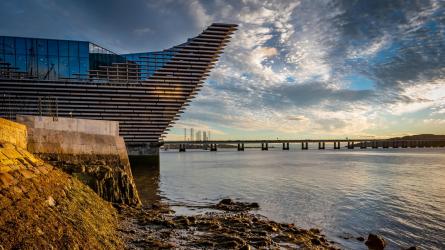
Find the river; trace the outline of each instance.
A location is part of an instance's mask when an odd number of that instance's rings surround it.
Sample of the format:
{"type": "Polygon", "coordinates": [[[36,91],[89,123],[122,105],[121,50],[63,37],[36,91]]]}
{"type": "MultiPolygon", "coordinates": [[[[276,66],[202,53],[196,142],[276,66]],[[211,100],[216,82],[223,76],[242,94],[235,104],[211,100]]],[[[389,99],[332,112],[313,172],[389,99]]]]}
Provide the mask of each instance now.
{"type": "Polygon", "coordinates": [[[305,228],[319,228],[331,239],[339,243],[346,249],[367,249],[364,244],[354,239],[343,239],[347,237],[367,236],[371,232],[378,233],[389,241],[388,249],[398,249],[414,245],[429,249],[445,249],[445,149],[433,148],[403,149],[307,150],[303,151],[293,147],[288,151],[283,151],[277,146],[266,151],[256,149],[247,149],[243,152],[238,152],[232,149],[222,149],[217,152],[198,151],[188,150],[185,154],[174,151],[160,152],[160,168],[144,167],[139,166],[133,170],[142,200],[147,203],[154,199],[162,199],[170,203],[178,213],[198,213],[203,211],[186,209],[180,204],[195,205],[206,205],[228,197],[242,201],[257,202],[261,205],[257,212],[279,222],[290,222],[305,228]]]}

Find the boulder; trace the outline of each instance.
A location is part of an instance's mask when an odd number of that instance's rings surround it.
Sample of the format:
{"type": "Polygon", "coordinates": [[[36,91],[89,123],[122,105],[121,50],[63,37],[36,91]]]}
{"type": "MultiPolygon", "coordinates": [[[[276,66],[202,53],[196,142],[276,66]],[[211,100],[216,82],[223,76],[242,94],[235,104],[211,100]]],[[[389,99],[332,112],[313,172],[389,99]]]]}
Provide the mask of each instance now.
{"type": "Polygon", "coordinates": [[[386,246],[387,244],[383,237],[374,234],[370,234],[369,233],[368,238],[365,243],[368,247],[371,250],[383,250],[386,246]]]}

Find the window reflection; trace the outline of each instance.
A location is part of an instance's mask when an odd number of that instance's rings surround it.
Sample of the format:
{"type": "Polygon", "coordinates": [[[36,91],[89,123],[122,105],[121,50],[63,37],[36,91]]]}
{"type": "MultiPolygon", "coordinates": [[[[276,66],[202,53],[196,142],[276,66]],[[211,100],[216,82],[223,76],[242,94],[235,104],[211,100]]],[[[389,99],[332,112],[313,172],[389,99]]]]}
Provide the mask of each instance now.
{"type": "Polygon", "coordinates": [[[116,64],[130,62],[133,68],[137,65],[138,72],[132,71],[132,77],[137,76],[137,79],[144,80],[150,77],[170,59],[173,55],[173,51],[168,51],[145,53],[137,53],[122,55],[118,55],[104,48],[93,43],[78,41],[72,41],[47,39],[24,38],[0,36],[0,63],[5,67],[17,72],[22,73],[27,77],[45,80],[53,80],[70,78],[88,80],[90,70],[103,70],[103,66],[112,66],[116,64]]]}

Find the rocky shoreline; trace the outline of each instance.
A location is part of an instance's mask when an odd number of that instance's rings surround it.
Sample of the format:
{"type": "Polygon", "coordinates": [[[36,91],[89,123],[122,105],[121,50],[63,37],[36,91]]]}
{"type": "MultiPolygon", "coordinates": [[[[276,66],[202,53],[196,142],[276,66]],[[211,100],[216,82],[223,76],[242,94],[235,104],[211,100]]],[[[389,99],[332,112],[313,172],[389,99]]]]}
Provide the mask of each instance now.
{"type": "Polygon", "coordinates": [[[130,207],[123,205],[116,206],[119,216],[119,232],[127,248],[132,249],[299,249],[341,249],[333,241],[329,241],[317,228],[308,230],[297,227],[293,224],[279,223],[270,220],[263,216],[252,214],[247,211],[256,208],[258,204],[236,202],[226,199],[208,208],[223,209],[219,212],[207,212],[203,214],[189,216],[175,215],[168,205],[161,203],[155,204],[141,208],[130,207]]]}

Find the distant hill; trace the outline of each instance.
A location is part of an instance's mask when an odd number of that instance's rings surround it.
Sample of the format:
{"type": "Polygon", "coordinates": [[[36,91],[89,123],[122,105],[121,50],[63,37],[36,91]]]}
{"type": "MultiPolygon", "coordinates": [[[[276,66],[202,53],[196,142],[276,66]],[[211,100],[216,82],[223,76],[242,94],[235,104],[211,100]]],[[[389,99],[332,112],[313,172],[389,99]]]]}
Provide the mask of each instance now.
{"type": "Polygon", "coordinates": [[[415,135],[399,137],[395,137],[380,141],[376,142],[369,142],[369,141],[354,143],[354,146],[359,147],[366,144],[366,147],[370,147],[374,146],[381,147],[391,147],[396,146],[401,147],[405,146],[406,147],[417,147],[415,146],[424,147],[445,147],[445,135],[423,134],[418,134],[420,135],[415,135]],[[403,141],[405,140],[408,142],[399,142],[395,144],[390,141],[403,141]]]}
{"type": "Polygon", "coordinates": [[[418,134],[420,135],[415,135],[399,137],[390,138],[390,140],[427,140],[431,139],[436,140],[441,139],[445,140],[445,135],[426,134],[425,134],[418,134]]]}

